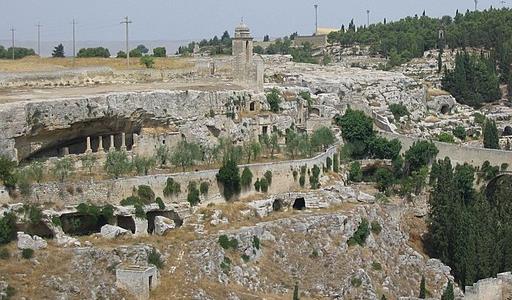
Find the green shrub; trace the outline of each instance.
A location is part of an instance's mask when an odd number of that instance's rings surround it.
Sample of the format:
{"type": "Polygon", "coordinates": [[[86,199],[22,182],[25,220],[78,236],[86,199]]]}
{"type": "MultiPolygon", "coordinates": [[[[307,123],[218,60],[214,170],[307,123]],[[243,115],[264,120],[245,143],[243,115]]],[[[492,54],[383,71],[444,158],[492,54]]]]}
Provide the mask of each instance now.
{"type": "Polygon", "coordinates": [[[333,172],[338,173],[339,171],[339,157],[337,153],[335,155],[334,153],[333,160],[333,172]]]}
{"type": "Polygon", "coordinates": [[[480,124],[478,125],[483,126],[486,120],[486,117],[482,114],[477,112],[473,114],[474,119],[475,123],[480,124]]]}
{"type": "Polygon", "coordinates": [[[455,143],[454,136],[449,133],[445,132],[443,132],[438,135],[438,139],[440,142],[451,143],[455,143]]]}
{"type": "Polygon", "coordinates": [[[500,168],[502,172],[503,171],[506,171],[508,169],[509,165],[508,163],[502,163],[500,168]]]}
{"type": "Polygon", "coordinates": [[[319,257],[319,254],[317,249],[314,249],[311,254],[310,257],[315,258],[319,257]]]}
{"type": "Polygon", "coordinates": [[[125,206],[137,205],[141,205],[143,204],[139,197],[135,196],[130,196],[126,198],[121,200],[120,203],[120,205],[125,206]]]}
{"type": "Polygon", "coordinates": [[[9,243],[10,241],[15,239],[16,235],[16,216],[12,212],[10,213],[4,213],[4,216],[0,218],[0,245],[9,243]]]}
{"type": "Polygon", "coordinates": [[[264,176],[268,184],[268,186],[271,186],[272,182],[272,172],[269,170],[267,170],[264,174],[264,176]]]}
{"type": "Polygon", "coordinates": [[[385,191],[394,184],[395,178],[394,180],[394,175],[392,171],[386,168],[379,168],[375,173],[375,181],[380,192],[384,192],[385,191]]]}
{"type": "Polygon", "coordinates": [[[147,68],[153,68],[155,63],[154,58],[151,56],[142,56],[140,59],[140,64],[145,66],[147,68]]]}
{"type": "Polygon", "coordinates": [[[359,161],[355,161],[351,163],[349,173],[349,180],[355,182],[361,182],[363,178],[362,170],[361,169],[361,165],[359,161]]]}
{"type": "Polygon", "coordinates": [[[209,190],[209,183],[207,182],[201,182],[200,187],[200,193],[203,195],[207,195],[209,190]]]}
{"type": "Polygon", "coordinates": [[[56,216],[53,216],[51,220],[52,224],[55,226],[60,227],[62,226],[61,222],[60,217],[56,216]]]}
{"type": "Polygon", "coordinates": [[[371,230],[374,234],[379,235],[382,230],[382,226],[375,220],[371,222],[371,230]]]}
{"type": "Polygon", "coordinates": [[[160,197],[157,197],[155,201],[158,205],[160,210],[161,209],[162,210],[166,208],[166,207],[163,201],[160,197]]]}
{"type": "Polygon", "coordinates": [[[248,188],[252,185],[253,174],[252,173],[248,167],[245,167],[242,172],[241,179],[240,179],[242,187],[247,189],[248,188]]]}
{"type": "Polygon", "coordinates": [[[229,239],[227,235],[223,235],[219,236],[218,242],[221,247],[226,250],[232,249],[235,250],[238,248],[238,240],[235,238],[229,239]]]}
{"type": "Polygon", "coordinates": [[[41,222],[43,216],[42,211],[40,208],[33,204],[27,205],[26,203],[24,206],[25,215],[29,221],[30,224],[37,224],[41,222]]]}
{"type": "Polygon", "coordinates": [[[297,170],[293,170],[292,174],[294,179],[294,181],[296,181],[298,176],[298,174],[297,170]]]}
{"type": "Polygon", "coordinates": [[[173,180],[175,179],[172,178],[168,178],[166,182],[166,186],[164,188],[163,193],[165,197],[170,197],[178,195],[180,192],[181,194],[181,187],[179,183],[173,180]]]}
{"type": "Polygon", "coordinates": [[[351,278],[351,283],[353,287],[357,288],[361,286],[362,284],[362,280],[359,278],[354,276],[354,277],[351,278]]]}
{"type": "Polygon", "coordinates": [[[191,181],[188,185],[188,190],[187,201],[191,204],[189,205],[193,206],[197,205],[200,201],[199,190],[197,189],[197,185],[195,181],[191,181]]]}
{"type": "Polygon", "coordinates": [[[312,169],[312,174],[309,179],[311,187],[311,189],[318,189],[320,185],[319,182],[320,168],[316,165],[314,165],[312,169]]]}
{"type": "Polygon", "coordinates": [[[164,263],[160,253],[154,248],[153,248],[151,252],[148,254],[147,258],[147,262],[150,264],[154,265],[159,269],[161,269],[163,267],[164,263]]]}
{"type": "Polygon", "coordinates": [[[30,259],[32,258],[34,254],[34,250],[29,248],[27,249],[23,249],[22,252],[22,258],[26,259],[30,259]]]}
{"type": "Polygon", "coordinates": [[[389,105],[389,109],[393,115],[396,121],[400,121],[399,120],[401,117],[409,115],[409,113],[406,107],[401,103],[399,104],[391,104],[389,105]]]}
{"type": "Polygon", "coordinates": [[[249,262],[250,258],[248,255],[244,254],[241,255],[242,260],[246,263],[249,262]]]}
{"type": "Polygon", "coordinates": [[[260,186],[261,192],[266,193],[268,192],[269,185],[266,178],[262,178],[260,181],[260,186]]]}
{"type": "Polygon", "coordinates": [[[223,166],[219,170],[218,174],[216,176],[218,182],[222,184],[224,197],[226,200],[230,200],[234,197],[239,194],[241,190],[240,175],[239,169],[236,161],[234,157],[232,157],[224,161],[223,166]]]}
{"type": "Polygon", "coordinates": [[[364,218],[363,218],[358,228],[354,234],[347,242],[350,246],[353,245],[357,244],[363,247],[365,243],[367,238],[368,237],[370,232],[368,220],[364,218]]]}
{"type": "Polygon", "coordinates": [[[260,249],[260,240],[257,236],[253,236],[252,243],[253,247],[258,250],[260,249]]]}
{"type": "Polygon", "coordinates": [[[226,273],[230,271],[231,264],[231,260],[227,257],[224,257],[223,261],[221,262],[220,266],[224,273],[226,273]]]}
{"type": "Polygon", "coordinates": [[[15,288],[9,285],[8,285],[5,291],[6,295],[6,296],[5,300],[8,300],[12,298],[16,293],[16,292],[15,288]]]}
{"type": "Polygon", "coordinates": [[[332,169],[332,159],[329,157],[327,157],[326,162],[326,169],[329,171],[333,170],[332,169]]]}
{"type": "Polygon", "coordinates": [[[375,261],[373,261],[372,264],[372,269],[376,271],[380,271],[382,270],[382,266],[379,262],[375,261]]]}
{"type": "Polygon", "coordinates": [[[0,259],[5,260],[9,259],[10,258],[10,254],[8,249],[4,247],[2,248],[0,248],[0,259]]]}
{"type": "Polygon", "coordinates": [[[152,187],[150,187],[146,185],[139,185],[137,190],[138,190],[137,194],[141,201],[145,204],[149,204],[155,201],[155,194],[151,188],[152,187]]]}
{"type": "Polygon", "coordinates": [[[107,156],[104,166],[105,171],[114,178],[116,179],[125,174],[131,172],[133,166],[129,160],[127,153],[124,151],[120,151],[116,150],[114,151],[110,151],[107,156]]]}
{"type": "Polygon", "coordinates": [[[266,94],[266,98],[272,112],[277,113],[280,111],[280,107],[279,107],[281,100],[280,95],[278,90],[274,88],[274,89],[271,90],[271,92],[266,94]]]}
{"type": "Polygon", "coordinates": [[[463,141],[466,139],[467,135],[466,131],[464,127],[460,125],[457,126],[457,127],[452,130],[453,135],[463,141]]]}
{"type": "Polygon", "coordinates": [[[146,219],[147,217],[146,213],[145,213],[144,209],[141,204],[136,204],[134,205],[135,211],[135,217],[141,219],[146,219]]]}

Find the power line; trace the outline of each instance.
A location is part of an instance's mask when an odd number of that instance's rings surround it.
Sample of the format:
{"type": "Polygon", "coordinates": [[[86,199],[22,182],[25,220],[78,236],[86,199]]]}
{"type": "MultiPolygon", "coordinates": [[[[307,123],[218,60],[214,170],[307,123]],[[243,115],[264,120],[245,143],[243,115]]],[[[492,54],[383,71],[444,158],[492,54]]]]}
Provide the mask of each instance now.
{"type": "Polygon", "coordinates": [[[127,15],[124,19],[125,20],[121,22],[121,24],[125,24],[126,42],[126,47],[127,63],[128,67],[130,65],[130,61],[129,46],[129,24],[133,23],[132,22],[131,19],[130,21],[127,15]]]}

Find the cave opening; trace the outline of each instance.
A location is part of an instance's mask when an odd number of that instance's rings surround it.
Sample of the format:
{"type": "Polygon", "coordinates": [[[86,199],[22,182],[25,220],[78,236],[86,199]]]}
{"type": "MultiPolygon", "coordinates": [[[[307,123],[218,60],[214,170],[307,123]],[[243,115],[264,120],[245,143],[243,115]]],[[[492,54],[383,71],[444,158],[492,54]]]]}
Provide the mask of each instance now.
{"type": "Polygon", "coordinates": [[[40,237],[50,239],[54,238],[54,232],[42,221],[39,222],[34,224],[30,223],[28,223],[16,224],[16,231],[21,231],[32,236],[36,235],[40,237]]]}
{"type": "Polygon", "coordinates": [[[136,230],[136,227],[135,222],[132,216],[126,216],[118,215],[117,217],[116,215],[117,226],[130,231],[133,233],[131,234],[135,234],[136,230]]]}
{"type": "Polygon", "coordinates": [[[274,212],[276,212],[281,211],[283,207],[283,203],[282,199],[275,199],[273,202],[272,207],[274,212]]]}
{"type": "Polygon", "coordinates": [[[94,233],[98,233],[101,231],[101,227],[109,223],[105,217],[101,216],[96,217],[92,215],[88,214],[76,213],[71,213],[69,214],[64,214],[60,217],[62,228],[65,233],[69,235],[80,236],[89,235],[94,233]]]}
{"type": "Polygon", "coordinates": [[[306,208],[305,199],[304,197],[296,198],[293,204],[293,209],[298,210],[304,210],[306,208]]]}
{"type": "Polygon", "coordinates": [[[450,107],[447,105],[442,105],[441,109],[441,113],[444,114],[448,114],[450,111],[450,107]]]}
{"type": "Polygon", "coordinates": [[[146,216],[148,221],[148,227],[147,231],[149,234],[153,234],[155,227],[155,218],[156,216],[160,216],[173,220],[177,228],[181,227],[183,223],[183,220],[175,211],[171,210],[157,210],[153,211],[146,212],[146,216]]]}

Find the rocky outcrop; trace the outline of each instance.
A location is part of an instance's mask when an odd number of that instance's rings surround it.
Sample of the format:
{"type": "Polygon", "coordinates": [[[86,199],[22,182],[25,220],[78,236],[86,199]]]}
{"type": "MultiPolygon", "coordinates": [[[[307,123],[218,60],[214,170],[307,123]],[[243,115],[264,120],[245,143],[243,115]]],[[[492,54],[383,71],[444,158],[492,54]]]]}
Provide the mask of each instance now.
{"type": "Polygon", "coordinates": [[[174,221],[168,218],[160,216],[156,216],[154,222],[155,226],[154,233],[157,235],[163,235],[169,230],[176,228],[176,225],[174,221]]]}
{"type": "Polygon", "coordinates": [[[22,232],[17,232],[17,247],[20,249],[28,249],[37,250],[47,248],[47,242],[43,239],[37,235],[31,236],[22,232]]]}
{"type": "Polygon", "coordinates": [[[127,235],[131,235],[131,231],[124,229],[120,227],[107,224],[102,227],[101,226],[101,231],[100,233],[102,237],[109,239],[113,239],[118,237],[127,235]]]}

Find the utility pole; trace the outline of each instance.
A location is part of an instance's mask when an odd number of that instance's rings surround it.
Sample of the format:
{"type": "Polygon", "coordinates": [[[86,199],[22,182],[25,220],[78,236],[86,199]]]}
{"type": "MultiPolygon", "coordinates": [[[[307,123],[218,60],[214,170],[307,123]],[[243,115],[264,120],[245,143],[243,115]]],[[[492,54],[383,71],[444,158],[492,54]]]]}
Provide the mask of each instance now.
{"type": "Polygon", "coordinates": [[[40,30],[42,26],[39,22],[36,26],[37,28],[37,35],[38,43],[37,41],[38,45],[38,56],[39,54],[40,58],[42,58],[41,54],[40,41],[40,30]]]}
{"type": "Polygon", "coordinates": [[[478,7],[478,0],[474,0],[475,6],[475,11],[477,11],[478,7]]]}
{"type": "Polygon", "coordinates": [[[130,21],[127,15],[124,19],[125,20],[121,22],[121,24],[125,24],[126,42],[126,47],[127,63],[128,67],[130,65],[130,61],[129,46],[129,24],[133,23],[132,22],[131,19],[130,21]]]}
{"type": "Polygon", "coordinates": [[[371,26],[370,25],[370,10],[368,9],[366,10],[367,16],[367,27],[371,26]]]}
{"type": "Polygon", "coordinates": [[[12,35],[12,60],[16,59],[15,58],[15,28],[11,28],[10,30],[12,35]]]}
{"type": "Polygon", "coordinates": [[[315,11],[315,35],[317,34],[318,30],[318,6],[320,5],[316,4],[314,5],[315,11]]]}
{"type": "Polygon", "coordinates": [[[73,47],[72,45],[73,51],[73,68],[75,65],[76,47],[76,41],[75,28],[77,23],[76,22],[74,18],[73,17],[72,23],[73,33],[72,31],[73,47]]]}

